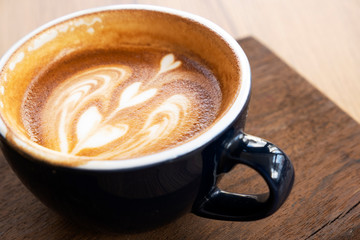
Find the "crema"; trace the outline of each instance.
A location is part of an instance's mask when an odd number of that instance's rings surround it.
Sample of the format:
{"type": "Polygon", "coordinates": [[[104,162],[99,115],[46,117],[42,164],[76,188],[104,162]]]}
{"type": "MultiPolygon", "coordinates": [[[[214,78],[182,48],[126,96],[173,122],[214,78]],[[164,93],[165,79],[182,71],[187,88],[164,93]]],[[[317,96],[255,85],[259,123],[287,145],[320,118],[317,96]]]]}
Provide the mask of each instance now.
{"type": "Polygon", "coordinates": [[[22,121],[27,133],[31,140],[47,148],[60,152],[76,156],[86,156],[107,159],[121,159],[137,157],[154,153],[171,148],[188,141],[197,136],[211,125],[217,117],[221,103],[222,95],[219,83],[215,76],[201,60],[184,52],[172,49],[155,48],[148,46],[124,46],[116,49],[101,49],[89,51],[78,51],[71,52],[53,61],[46,66],[33,78],[26,91],[21,110],[22,121]]]}

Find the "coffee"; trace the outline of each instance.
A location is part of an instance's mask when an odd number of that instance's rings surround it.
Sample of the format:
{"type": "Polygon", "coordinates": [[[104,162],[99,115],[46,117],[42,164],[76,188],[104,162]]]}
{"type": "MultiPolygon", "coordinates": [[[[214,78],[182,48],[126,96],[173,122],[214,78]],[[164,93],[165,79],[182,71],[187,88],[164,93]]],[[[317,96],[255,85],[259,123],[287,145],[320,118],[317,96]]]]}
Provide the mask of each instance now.
{"type": "Polygon", "coordinates": [[[200,17],[174,10],[152,6],[134,5],[119,5],[80,12],[63,17],[39,28],[15,44],[0,60],[0,146],[7,160],[23,182],[43,203],[77,223],[99,230],[123,231],[144,230],[167,223],[189,211],[204,217],[234,221],[255,220],[268,216],[278,209],[289,194],[293,181],[293,168],[287,156],[273,144],[243,132],[250,93],[250,68],[246,57],[237,42],[219,27],[200,17]],[[268,185],[270,194],[250,195],[222,192],[217,185],[219,176],[231,169],[235,164],[246,164],[261,174],[268,185]]]}
{"type": "Polygon", "coordinates": [[[50,149],[68,154],[80,156],[98,157],[106,159],[117,159],[135,157],[153,153],[176,146],[195,137],[210,125],[216,117],[221,103],[221,91],[218,82],[213,74],[205,65],[182,53],[171,52],[165,49],[156,49],[149,47],[138,47],[134,46],[108,50],[82,51],[68,55],[45,67],[36,75],[26,91],[22,106],[22,120],[28,134],[33,141],[50,149]]]}
{"type": "Polygon", "coordinates": [[[204,31],[203,26],[188,19],[161,12],[132,9],[100,12],[87,14],[58,21],[55,25],[45,26],[19,44],[17,50],[9,55],[0,72],[0,102],[1,118],[9,130],[6,134],[7,139],[27,153],[36,155],[39,159],[62,165],[83,165],[90,161],[114,159],[129,159],[166,151],[166,154],[176,155],[180,145],[192,146],[190,142],[206,135],[228,111],[239,93],[240,85],[239,65],[232,50],[213,31],[204,31]]]}

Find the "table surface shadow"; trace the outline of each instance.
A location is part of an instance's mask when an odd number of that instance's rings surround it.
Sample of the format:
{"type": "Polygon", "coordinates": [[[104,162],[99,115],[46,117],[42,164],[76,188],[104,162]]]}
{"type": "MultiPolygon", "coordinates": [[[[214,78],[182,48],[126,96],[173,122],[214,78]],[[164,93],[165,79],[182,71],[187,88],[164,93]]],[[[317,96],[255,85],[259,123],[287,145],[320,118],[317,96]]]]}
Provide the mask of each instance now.
{"type": "MultiPolygon", "coordinates": [[[[21,183],[10,168],[3,156],[0,153],[0,239],[205,239],[356,239],[360,239],[360,125],[352,119],[261,43],[251,37],[239,40],[249,59],[252,69],[252,94],[246,132],[272,141],[282,148],[290,157],[295,167],[296,177],[293,189],[285,204],[273,215],[261,220],[250,222],[231,222],[205,219],[190,213],[167,225],[148,232],[128,234],[100,233],[84,229],[69,222],[48,209],[33,196],[21,183]]],[[[220,184],[223,189],[241,193],[262,191],[266,188],[263,180],[253,171],[240,165],[224,177],[220,184]]]]}

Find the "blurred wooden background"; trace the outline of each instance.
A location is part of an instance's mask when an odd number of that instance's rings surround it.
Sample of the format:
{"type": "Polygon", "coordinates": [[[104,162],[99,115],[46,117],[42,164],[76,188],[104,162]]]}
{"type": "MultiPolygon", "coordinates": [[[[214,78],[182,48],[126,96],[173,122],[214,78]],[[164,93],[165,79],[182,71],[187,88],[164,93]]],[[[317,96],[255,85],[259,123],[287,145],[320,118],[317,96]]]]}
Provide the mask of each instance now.
{"type": "Polygon", "coordinates": [[[255,37],[268,47],[352,117],[360,123],[360,0],[354,0],[249,0],[175,0],[171,1],[165,0],[64,0],[57,1],[46,0],[0,0],[0,55],[4,54],[7,49],[23,36],[37,27],[53,19],[75,11],[105,5],[130,3],[159,5],[178,9],[196,14],[211,20],[226,30],[235,38],[239,39],[250,35],[255,37]]]}

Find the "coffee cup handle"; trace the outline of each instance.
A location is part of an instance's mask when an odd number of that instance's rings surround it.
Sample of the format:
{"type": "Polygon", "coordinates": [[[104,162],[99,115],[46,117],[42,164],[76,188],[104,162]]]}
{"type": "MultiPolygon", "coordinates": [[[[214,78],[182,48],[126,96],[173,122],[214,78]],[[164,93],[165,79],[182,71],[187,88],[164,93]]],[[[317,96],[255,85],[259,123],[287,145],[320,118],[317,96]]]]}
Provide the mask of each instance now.
{"type": "Polygon", "coordinates": [[[225,192],[218,188],[215,183],[209,194],[197,205],[197,209],[192,211],[199,216],[215,219],[237,221],[247,221],[256,220],[267,217],[276,211],[284,202],[290,193],[294,180],[294,169],[289,159],[283,151],[273,144],[265,140],[241,132],[240,134],[225,145],[225,150],[218,167],[218,173],[225,173],[229,171],[237,164],[243,164],[255,169],[263,178],[269,187],[269,192],[264,194],[242,194],[225,192]]]}

